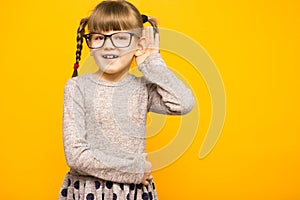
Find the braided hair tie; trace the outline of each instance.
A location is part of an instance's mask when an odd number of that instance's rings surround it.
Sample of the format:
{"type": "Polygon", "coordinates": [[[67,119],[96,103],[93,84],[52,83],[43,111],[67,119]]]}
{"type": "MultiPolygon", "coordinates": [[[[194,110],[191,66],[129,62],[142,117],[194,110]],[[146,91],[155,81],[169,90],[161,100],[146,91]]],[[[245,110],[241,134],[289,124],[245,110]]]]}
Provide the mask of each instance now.
{"type": "Polygon", "coordinates": [[[79,64],[77,63],[75,63],[73,69],[76,70],[79,68],[79,64]]]}
{"type": "Polygon", "coordinates": [[[73,66],[74,71],[73,72],[72,77],[74,77],[78,76],[78,70],[77,69],[79,68],[79,64],[78,63],[74,63],[74,68],[73,66]]]}
{"type": "Polygon", "coordinates": [[[148,22],[148,16],[147,16],[143,14],[141,15],[142,17],[143,23],[144,23],[148,22]]]}

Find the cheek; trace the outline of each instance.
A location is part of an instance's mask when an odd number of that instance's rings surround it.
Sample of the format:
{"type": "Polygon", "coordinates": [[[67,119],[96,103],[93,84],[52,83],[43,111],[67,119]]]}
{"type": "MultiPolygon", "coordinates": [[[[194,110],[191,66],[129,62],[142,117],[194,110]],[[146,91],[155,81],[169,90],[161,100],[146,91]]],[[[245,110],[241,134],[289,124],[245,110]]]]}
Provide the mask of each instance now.
{"type": "Polygon", "coordinates": [[[90,49],[90,56],[94,56],[95,50],[94,49],[90,49]]]}
{"type": "Polygon", "coordinates": [[[137,46],[131,46],[125,49],[121,49],[120,53],[122,56],[126,56],[133,57],[135,54],[137,50],[137,46]]]}

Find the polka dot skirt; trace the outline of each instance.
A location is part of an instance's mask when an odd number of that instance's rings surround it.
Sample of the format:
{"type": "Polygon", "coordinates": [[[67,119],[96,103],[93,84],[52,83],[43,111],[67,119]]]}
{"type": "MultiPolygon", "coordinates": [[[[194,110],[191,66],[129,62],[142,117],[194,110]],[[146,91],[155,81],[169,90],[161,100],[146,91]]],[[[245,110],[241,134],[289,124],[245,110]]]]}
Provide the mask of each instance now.
{"type": "Polygon", "coordinates": [[[99,179],[91,177],[82,176],[74,175],[68,173],[64,180],[60,194],[59,200],[156,200],[158,199],[154,183],[152,182],[147,186],[140,184],[126,184],[114,183],[110,181],[106,181],[99,179]]]}

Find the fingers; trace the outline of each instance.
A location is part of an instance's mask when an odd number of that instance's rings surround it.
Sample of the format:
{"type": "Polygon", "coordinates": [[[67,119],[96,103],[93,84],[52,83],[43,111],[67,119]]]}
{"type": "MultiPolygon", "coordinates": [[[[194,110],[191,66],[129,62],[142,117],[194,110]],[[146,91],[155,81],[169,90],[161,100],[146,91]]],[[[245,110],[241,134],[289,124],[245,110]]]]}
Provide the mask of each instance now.
{"type": "Polygon", "coordinates": [[[154,41],[155,39],[154,43],[156,48],[159,49],[160,36],[159,33],[155,33],[154,41]]]}
{"type": "Polygon", "coordinates": [[[159,33],[151,26],[147,26],[144,31],[144,34],[146,38],[146,46],[149,48],[158,49],[159,47],[159,33]]]}
{"type": "Polygon", "coordinates": [[[146,180],[141,183],[145,186],[148,186],[149,184],[150,183],[146,180]]]}
{"type": "Polygon", "coordinates": [[[147,180],[152,181],[153,177],[154,176],[150,175],[147,180]]]}
{"type": "Polygon", "coordinates": [[[151,174],[147,174],[149,175],[145,174],[143,178],[142,183],[143,185],[148,186],[150,181],[152,181],[153,177],[151,174]]]}
{"type": "Polygon", "coordinates": [[[149,41],[149,44],[154,44],[154,31],[153,27],[149,26],[145,28],[149,31],[147,31],[148,33],[147,37],[149,41]]]}

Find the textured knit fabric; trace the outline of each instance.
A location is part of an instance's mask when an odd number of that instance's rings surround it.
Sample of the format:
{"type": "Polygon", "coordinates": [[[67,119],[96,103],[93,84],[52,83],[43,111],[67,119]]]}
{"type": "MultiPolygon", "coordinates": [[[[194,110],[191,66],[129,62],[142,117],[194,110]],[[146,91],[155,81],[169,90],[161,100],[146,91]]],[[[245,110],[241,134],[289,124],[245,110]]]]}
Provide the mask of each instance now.
{"type": "Polygon", "coordinates": [[[65,86],[63,128],[65,154],[68,165],[71,169],[64,181],[59,198],[63,200],[68,199],[82,200],[97,199],[109,200],[114,199],[158,199],[152,181],[147,188],[140,184],[144,173],[145,157],[141,154],[145,153],[145,132],[147,112],[154,112],[163,114],[178,115],[186,114],[193,108],[194,100],[191,92],[166,66],[159,53],[148,57],[139,67],[144,76],[138,77],[129,74],[118,82],[106,82],[99,79],[93,74],[88,74],[70,79],[65,86]]]}

